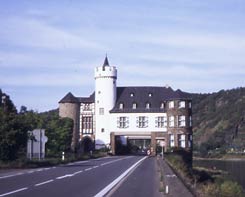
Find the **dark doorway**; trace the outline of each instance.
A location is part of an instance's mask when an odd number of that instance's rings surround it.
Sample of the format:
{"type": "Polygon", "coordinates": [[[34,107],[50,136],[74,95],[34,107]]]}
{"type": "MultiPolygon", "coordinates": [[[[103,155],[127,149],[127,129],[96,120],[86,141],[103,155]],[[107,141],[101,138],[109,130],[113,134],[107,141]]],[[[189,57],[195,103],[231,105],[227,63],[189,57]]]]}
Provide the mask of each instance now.
{"type": "Polygon", "coordinates": [[[128,139],[128,143],[130,147],[130,150],[131,154],[144,155],[148,154],[147,153],[147,150],[149,150],[151,145],[151,140],[149,139],[128,139]]]}
{"type": "Polygon", "coordinates": [[[81,146],[82,152],[89,152],[94,149],[94,144],[91,138],[89,137],[84,137],[82,140],[81,146]]]}

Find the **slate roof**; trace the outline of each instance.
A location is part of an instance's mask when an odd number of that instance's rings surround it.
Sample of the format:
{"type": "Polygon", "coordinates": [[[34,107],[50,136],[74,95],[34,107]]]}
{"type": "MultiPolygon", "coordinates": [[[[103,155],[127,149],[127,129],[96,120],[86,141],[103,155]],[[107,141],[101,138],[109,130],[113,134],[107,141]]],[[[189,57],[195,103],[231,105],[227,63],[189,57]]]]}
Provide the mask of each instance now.
{"type": "Polygon", "coordinates": [[[102,69],[105,70],[105,67],[109,66],[109,62],[107,56],[106,56],[104,61],[102,69]]]}
{"type": "Polygon", "coordinates": [[[164,108],[162,109],[160,108],[161,104],[169,100],[191,100],[190,94],[183,92],[179,90],[174,91],[172,88],[168,87],[169,88],[163,87],[118,87],[117,90],[117,98],[115,106],[110,112],[113,113],[129,113],[158,112],[164,112],[164,108]],[[133,103],[136,103],[137,107],[136,109],[132,109],[133,103]],[[150,108],[146,110],[146,103],[150,103],[150,108]],[[121,102],[123,105],[123,109],[118,108],[121,102]]]}
{"type": "Polygon", "coordinates": [[[78,101],[77,97],[76,97],[70,92],[66,94],[65,97],[64,97],[58,102],[61,103],[77,103],[78,101]]]}
{"type": "Polygon", "coordinates": [[[66,96],[59,101],[59,103],[94,103],[94,93],[92,94],[88,97],[76,97],[71,93],[69,92],[66,96]]]}
{"type": "MultiPolygon", "coordinates": [[[[109,112],[114,113],[142,113],[151,112],[151,113],[164,112],[165,108],[160,108],[161,104],[169,100],[191,100],[191,96],[189,93],[183,92],[179,89],[175,91],[169,87],[158,87],[145,86],[141,87],[117,87],[117,99],[114,108],[109,112]],[[132,109],[133,103],[136,103],[137,107],[136,109],[132,109]],[[146,104],[149,103],[151,108],[146,109],[146,104]],[[118,108],[122,102],[123,106],[123,109],[118,108]]],[[[89,97],[75,97],[70,91],[64,98],[59,101],[59,103],[95,103],[95,95],[94,91],[89,97]]]]}

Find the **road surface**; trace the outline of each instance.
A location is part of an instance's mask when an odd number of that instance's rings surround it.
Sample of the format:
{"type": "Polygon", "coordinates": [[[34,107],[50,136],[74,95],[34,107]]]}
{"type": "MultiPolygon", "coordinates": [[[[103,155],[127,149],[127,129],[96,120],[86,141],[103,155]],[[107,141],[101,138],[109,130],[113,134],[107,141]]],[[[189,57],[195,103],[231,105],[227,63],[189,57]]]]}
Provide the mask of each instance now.
{"type": "Polygon", "coordinates": [[[66,197],[109,196],[142,196],[140,197],[149,196],[159,196],[159,192],[158,179],[156,167],[156,161],[154,157],[132,156],[116,156],[114,157],[109,157],[77,162],[65,165],[48,168],[32,169],[9,173],[0,173],[0,197],[4,196],[37,197],[46,197],[53,196],[66,197]]]}

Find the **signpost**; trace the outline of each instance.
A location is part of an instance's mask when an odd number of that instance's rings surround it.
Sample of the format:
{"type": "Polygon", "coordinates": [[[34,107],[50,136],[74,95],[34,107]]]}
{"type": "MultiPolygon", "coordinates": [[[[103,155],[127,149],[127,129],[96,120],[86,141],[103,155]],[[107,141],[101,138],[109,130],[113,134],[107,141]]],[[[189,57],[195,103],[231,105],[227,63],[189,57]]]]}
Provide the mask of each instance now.
{"type": "Polygon", "coordinates": [[[160,143],[161,148],[162,146],[162,159],[163,157],[163,148],[166,144],[165,145],[165,141],[161,140],[160,143]]]}

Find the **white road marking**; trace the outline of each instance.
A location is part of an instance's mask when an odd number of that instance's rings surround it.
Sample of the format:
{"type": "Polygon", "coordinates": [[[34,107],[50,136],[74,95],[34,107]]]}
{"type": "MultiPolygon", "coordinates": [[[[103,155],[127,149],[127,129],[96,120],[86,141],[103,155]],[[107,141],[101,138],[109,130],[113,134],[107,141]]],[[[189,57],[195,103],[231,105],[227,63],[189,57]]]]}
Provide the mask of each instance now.
{"type": "Polygon", "coordinates": [[[57,179],[61,179],[74,176],[74,174],[69,174],[55,178],[57,179]]]}
{"type": "Polygon", "coordinates": [[[0,177],[0,179],[7,178],[15,176],[18,176],[15,174],[11,175],[8,175],[0,177]]]}
{"type": "Polygon", "coordinates": [[[124,159],[131,158],[131,155],[130,157],[122,158],[115,160],[110,161],[102,164],[99,165],[102,166],[116,162],[124,159]]]}
{"type": "Polygon", "coordinates": [[[26,186],[25,188],[23,188],[9,192],[8,193],[0,194],[0,197],[6,196],[11,194],[15,193],[28,189],[26,186]]]}
{"type": "Polygon", "coordinates": [[[88,168],[83,171],[88,171],[92,169],[93,168],[88,168]]]}
{"type": "Polygon", "coordinates": [[[106,195],[104,194],[106,194],[117,184],[132,170],[141,162],[147,158],[147,156],[145,156],[145,157],[138,161],[129,168],[117,178],[103,189],[93,197],[101,197],[106,195]]]}
{"type": "Polygon", "coordinates": [[[36,184],[34,185],[37,186],[38,186],[46,184],[54,181],[52,178],[51,180],[50,180],[36,184]]]}
{"type": "Polygon", "coordinates": [[[78,171],[72,174],[75,175],[83,172],[83,170],[79,171],[78,171]]]}
{"type": "Polygon", "coordinates": [[[88,161],[77,161],[79,162],[75,162],[67,164],[67,166],[70,166],[78,164],[90,162],[88,161]]]}
{"type": "Polygon", "coordinates": [[[94,166],[93,169],[98,167],[100,166],[94,166]]]}

